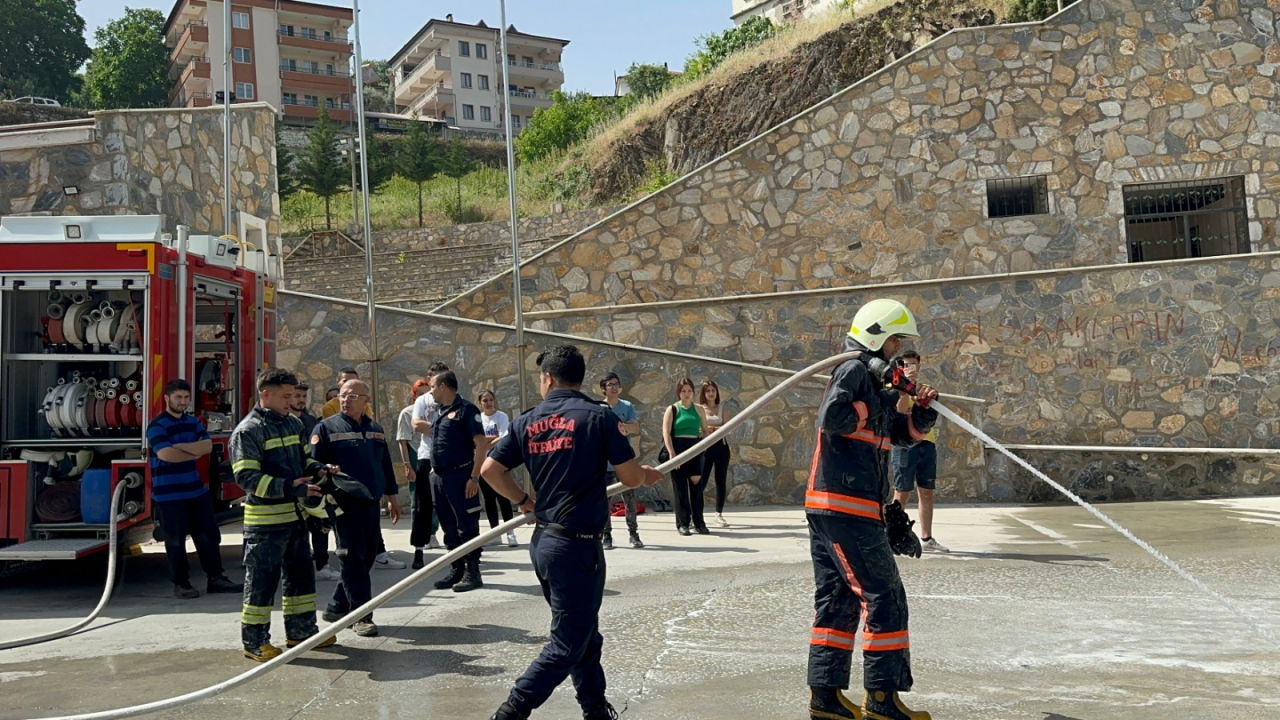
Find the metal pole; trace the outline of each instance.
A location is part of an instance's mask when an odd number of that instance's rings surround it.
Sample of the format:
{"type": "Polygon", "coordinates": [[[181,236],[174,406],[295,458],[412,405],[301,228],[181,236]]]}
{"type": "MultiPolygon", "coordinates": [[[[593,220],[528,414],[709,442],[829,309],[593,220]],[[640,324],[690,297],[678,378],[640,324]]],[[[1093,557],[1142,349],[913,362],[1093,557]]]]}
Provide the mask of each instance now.
{"type": "Polygon", "coordinates": [[[505,13],[505,0],[500,0],[500,60],[502,71],[502,92],[509,195],[512,253],[512,287],[517,360],[517,372],[519,399],[518,411],[528,408],[525,371],[526,351],[524,336],[520,268],[520,249],[518,235],[518,222],[512,122],[508,65],[507,34],[507,25],[505,13]]]}
{"type": "Polygon", "coordinates": [[[223,119],[224,124],[223,165],[223,215],[224,223],[223,234],[232,234],[231,164],[231,142],[232,122],[231,117],[232,71],[231,65],[232,55],[232,9],[231,0],[224,0],[223,57],[224,103],[223,119]]]}
{"type": "MultiPolygon", "coordinates": [[[[359,164],[363,210],[363,226],[365,250],[369,347],[371,358],[371,394],[370,405],[376,415],[379,384],[379,351],[376,324],[376,308],[372,246],[373,242],[368,192],[368,163],[363,93],[362,60],[360,38],[360,28],[358,0],[352,0],[353,18],[354,68],[356,83],[356,104],[358,145],[360,149],[359,164]]],[[[352,152],[356,150],[356,143],[352,144],[352,152]]]]}

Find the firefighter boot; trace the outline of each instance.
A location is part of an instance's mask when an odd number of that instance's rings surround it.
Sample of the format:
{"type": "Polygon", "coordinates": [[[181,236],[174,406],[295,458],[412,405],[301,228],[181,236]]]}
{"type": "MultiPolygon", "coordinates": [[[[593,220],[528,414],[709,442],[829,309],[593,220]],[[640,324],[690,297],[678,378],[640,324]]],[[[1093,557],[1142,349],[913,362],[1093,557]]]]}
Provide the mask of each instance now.
{"type": "Polygon", "coordinates": [[[931,715],[927,712],[910,710],[904,705],[896,691],[876,690],[867,690],[864,702],[865,717],[869,720],[931,720],[931,715]]]}
{"type": "Polygon", "coordinates": [[[478,558],[469,558],[466,562],[465,572],[462,580],[453,586],[453,592],[468,592],[477,589],[482,588],[484,584],[480,574],[478,558]]]}
{"type": "Polygon", "coordinates": [[[837,688],[827,688],[811,687],[811,698],[809,709],[811,720],[863,720],[863,712],[837,688]]]}
{"type": "Polygon", "coordinates": [[[529,715],[519,711],[507,702],[504,702],[492,716],[490,720],[528,720],[529,715]]]}
{"type": "Polygon", "coordinates": [[[607,700],[603,700],[590,709],[584,710],[584,720],[618,720],[619,716],[611,704],[607,700]]]}
{"type": "Polygon", "coordinates": [[[450,573],[444,578],[435,582],[433,585],[435,589],[442,590],[452,588],[462,580],[464,572],[465,561],[455,561],[452,565],[450,573]]]}
{"type": "MultiPolygon", "coordinates": [[[[329,647],[336,644],[337,640],[335,635],[330,637],[318,643],[315,649],[329,647]]],[[[289,639],[286,644],[289,649],[295,647],[306,641],[306,639],[299,640],[289,639]]]]}
{"type": "Polygon", "coordinates": [[[254,650],[244,649],[243,653],[245,657],[260,663],[266,662],[282,654],[282,650],[268,643],[267,643],[254,650]]]}

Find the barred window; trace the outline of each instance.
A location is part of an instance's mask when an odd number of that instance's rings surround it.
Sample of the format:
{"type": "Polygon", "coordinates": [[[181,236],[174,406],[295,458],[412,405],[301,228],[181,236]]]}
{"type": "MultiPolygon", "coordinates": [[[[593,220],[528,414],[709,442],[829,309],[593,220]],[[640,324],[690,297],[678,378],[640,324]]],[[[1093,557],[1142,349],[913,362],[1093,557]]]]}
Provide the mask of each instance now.
{"type": "Polygon", "coordinates": [[[991,179],[987,183],[988,218],[1000,218],[1049,213],[1047,182],[1047,176],[1022,177],[991,179]]]}
{"type": "Polygon", "coordinates": [[[1243,176],[1215,179],[1125,186],[1123,190],[1127,236],[1130,262],[1138,262],[1249,253],[1250,249],[1243,176]]]}

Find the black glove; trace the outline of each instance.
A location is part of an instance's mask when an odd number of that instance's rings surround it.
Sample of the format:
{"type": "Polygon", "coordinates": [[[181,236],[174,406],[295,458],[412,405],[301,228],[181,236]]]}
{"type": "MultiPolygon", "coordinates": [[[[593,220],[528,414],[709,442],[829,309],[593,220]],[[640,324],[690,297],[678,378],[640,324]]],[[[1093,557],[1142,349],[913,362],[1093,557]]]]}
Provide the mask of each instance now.
{"type": "Polygon", "coordinates": [[[896,555],[904,555],[917,558],[922,556],[922,547],[919,539],[911,529],[914,524],[908,517],[898,500],[896,500],[882,508],[889,543],[892,550],[896,555]]]}

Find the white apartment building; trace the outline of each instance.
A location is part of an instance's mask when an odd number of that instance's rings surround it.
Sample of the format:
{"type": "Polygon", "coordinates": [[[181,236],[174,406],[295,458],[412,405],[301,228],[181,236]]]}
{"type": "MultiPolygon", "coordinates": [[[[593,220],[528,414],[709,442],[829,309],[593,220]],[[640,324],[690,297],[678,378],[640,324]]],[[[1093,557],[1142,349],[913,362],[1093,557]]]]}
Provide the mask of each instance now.
{"type": "Polygon", "coordinates": [[[517,132],[528,123],[535,109],[551,107],[551,93],[563,86],[562,54],[569,41],[523,33],[510,26],[507,30],[509,87],[503,88],[499,30],[488,26],[482,20],[474,25],[454,22],[451,14],[443,20],[431,19],[389,60],[398,112],[444,120],[449,126],[468,132],[500,135],[504,132],[503,120],[505,103],[510,102],[513,129],[517,132]]]}
{"type": "Polygon", "coordinates": [[[736,26],[740,26],[752,17],[762,16],[767,18],[777,25],[797,22],[816,15],[838,6],[841,0],[732,0],[732,19],[736,26]]]}

